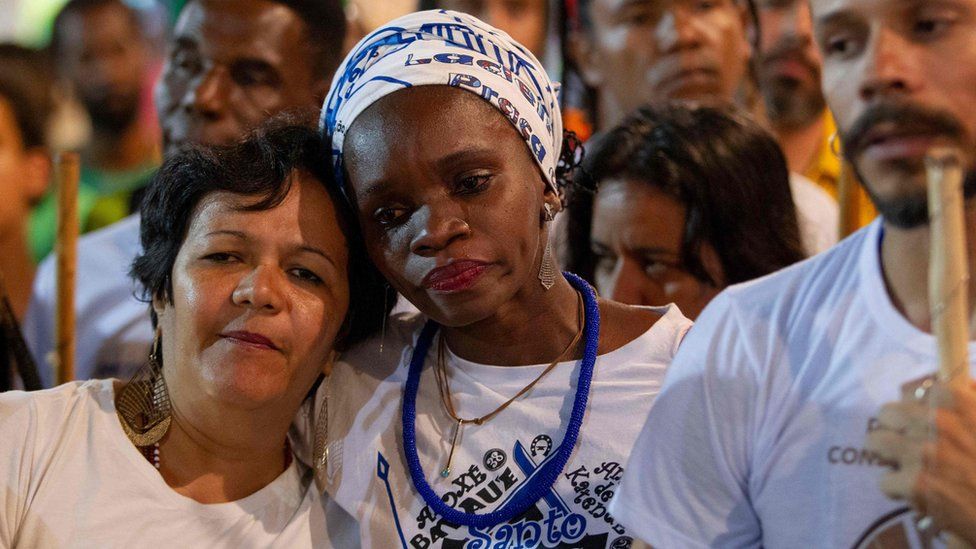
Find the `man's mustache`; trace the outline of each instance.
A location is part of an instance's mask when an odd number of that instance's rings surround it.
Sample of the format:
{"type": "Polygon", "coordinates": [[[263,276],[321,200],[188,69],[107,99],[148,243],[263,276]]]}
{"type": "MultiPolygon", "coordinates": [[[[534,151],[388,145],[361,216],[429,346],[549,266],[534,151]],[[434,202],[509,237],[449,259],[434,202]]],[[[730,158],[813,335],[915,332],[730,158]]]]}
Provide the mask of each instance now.
{"type": "Polygon", "coordinates": [[[873,131],[878,125],[889,124],[900,134],[936,136],[942,136],[960,144],[964,142],[966,131],[962,123],[949,113],[908,103],[889,103],[876,104],[868,109],[857,119],[852,127],[842,135],[844,146],[844,156],[852,163],[871,144],[873,131]]]}

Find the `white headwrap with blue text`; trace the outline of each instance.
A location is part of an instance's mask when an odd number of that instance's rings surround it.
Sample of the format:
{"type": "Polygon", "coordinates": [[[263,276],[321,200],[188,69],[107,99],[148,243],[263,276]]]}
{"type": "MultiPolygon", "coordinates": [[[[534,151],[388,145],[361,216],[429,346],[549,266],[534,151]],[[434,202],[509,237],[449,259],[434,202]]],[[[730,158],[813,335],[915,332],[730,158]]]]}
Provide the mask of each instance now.
{"type": "Polygon", "coordinates": [[[559,84],[551,81],[537,58],[505,33],[469,15],[445,10],[431,10],[409,14],[392,21],[363,38],[347,56],[335,76],[321,114],[321,126],[331,138],[337,178],[342,186],[342,151],[346,132],[364,110],[383,97],[404,88],[427,85],[447,85],[476,94],[496,108],[508,119],[523,138],[551,188],[557,190],[555,171],[561,150],[563,129],[558,101],[559,84]]]}

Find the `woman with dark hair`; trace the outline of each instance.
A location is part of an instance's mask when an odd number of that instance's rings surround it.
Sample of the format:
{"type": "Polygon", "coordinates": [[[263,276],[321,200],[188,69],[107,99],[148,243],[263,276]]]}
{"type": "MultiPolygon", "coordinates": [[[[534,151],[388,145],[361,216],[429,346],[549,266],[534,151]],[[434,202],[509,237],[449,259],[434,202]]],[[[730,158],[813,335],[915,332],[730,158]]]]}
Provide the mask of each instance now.
{"type": "Polygon", "coordinates": [[[551,222],[562,206],[561,193],[577,148],[564,146],[556,83],[551,82],[535,56],[506,35],[466,14],[426,11],[395,19],[356,45],[337,74],[323,110],[324,127],[331,136],[337,171],[357,214],[369,255],[393,288],[420,310],[420,314],[392,316],[383,335],[345,353],[318,394],[320,413],[328,417],[327,441],[319,440],[326,488],[337,504],[357,519],[364,547],[541,546],[619,547],[631,539],[606,511],[641,421],[649,410],[663,374],[690,322],[673,307],[639,308],[597,299],[588,283],[558,269],[549,242],[551,222]],[[622,409],[632,420],[621,422],[622,409]]]}
{"type": "Polygon", "coordinates": [[[385,315],[383,289],[364,252],[352,214],[333,186],[325,147],[315,131],[298,125],[269,128],[231,149],[192,149],[172,155],[156,175],[143,202],[141,236],[143,251],[131,269],[151,300],[156,336],[146,369],[127,384],[112,379],[71,382],[46,391],[0,394],[0,547],[99,547],[323,547],[329,543],[321,526],[323,507],[307,466],[293,456],[287,432],[336,350],[365,339],[378,329],[385,315]]]}
{"type": "Polygon", "coordinates": [[[804,258],[785,158],[773,137],[733,107],[718,108],[673,104],[642,108],[607,133],[591,141],[581,175],[595,179],[596,191],[578,190],[569,204],[569,267],[595,283],[601,294],[626,303],[647,305],[673,302],[692,319],[723,287],[769,274],[804,258]]]}

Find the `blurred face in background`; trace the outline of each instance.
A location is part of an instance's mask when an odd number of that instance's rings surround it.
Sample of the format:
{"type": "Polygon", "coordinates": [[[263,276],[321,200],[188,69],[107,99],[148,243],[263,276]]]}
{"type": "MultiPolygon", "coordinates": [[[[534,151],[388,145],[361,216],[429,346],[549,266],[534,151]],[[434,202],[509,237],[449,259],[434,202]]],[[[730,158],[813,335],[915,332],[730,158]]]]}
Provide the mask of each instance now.
{"type": "Polygon", "coordinates": [[[825,102],[821,88],[821,58],[813,37],[813,27],[807,0],[756,0],[760,23],[760,51],[757,65],[760,87],[771,122],[777,127],[787,129],[806,127],[822,115],[825,107],[825,102]]]}
{"type": "Polygon", "coordinates": [[[547,29],[547,0],[440,0],[437,4],[441,8],[470,14],[493,26],[503,30],[541,59],[545,49],[547,29]]]}
{"type": "Polygon", "coordinates": [[[644,103],[677,99],[690,99],[707,102],[731,102],[746,76],[750,50],[745,31],[745,11],[732,0],[590,0],[588,8],[590,26],[573,39],[574,56],[581,68],[585,82],[598,91],[601,111],[600,127],[607,128],[644,103]]]}
{"type": "Polygon", "coordinates": [[[61,42],[57,53],[60,71],[71,83],[88,113],[96,131],[120,132],[134,124],[138,118],[141,96],[148,66],[148,45],[142,34],[138,21],[131,11],[119,4],[106,4],[67,13],[58,30],[61,42]]]}
{"type": "Polygon", "coordinates": [[[184,8],[176,25],[165,67],[155,91],[164,144],[167,153],[187,143],[230,144],[271,116],[284,110],[319,108],[327,86],[326,75],[316,74],[313,51],[308,41],[306,26],[297,14],[285,5],[265,0],[193,0],[184,8]]]}
{"type": "Polygon", "coordinates": [[[683,269],[681,261],[687,209],[675,198],[645,182],[626,179],[608,179],[601,183],[595,199],[592,223],[591,244],[596,263],[594,278],[597,289],[602,296],[625,303],[639,305],[663,305],[674,302],[687,317],[694,319],[723,286],[724,275],[716,253],[708,244],[701,251],[703,264],[717,285],[699,279],[683,269]]]}
{"type": "Polygon", "coordinates": [[[29,148],[25,147],[20,128],[15,117],[13,109],[7,99],[0,95],[0,194],[3,198],[0,202],[0,240],[5,240],[11,236],[22,238],[24,234],[15,234],[24,230],[31,204],[42,196],[46,188],[49,168],[46,151],[41,148],[29,148]]]}

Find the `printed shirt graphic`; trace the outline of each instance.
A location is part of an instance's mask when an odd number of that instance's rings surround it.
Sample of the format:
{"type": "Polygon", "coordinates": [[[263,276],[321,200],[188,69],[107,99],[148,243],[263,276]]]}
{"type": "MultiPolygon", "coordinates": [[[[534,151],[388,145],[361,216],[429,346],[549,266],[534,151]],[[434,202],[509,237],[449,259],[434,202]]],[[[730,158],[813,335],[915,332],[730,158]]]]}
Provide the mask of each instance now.
{"type": "MultiPolygon", "coordinates": [[[[824,254],[757,281],[732,287],[716,298],[700,316],[670,368],[667,379],[626,466],[628,472],[611,506],[611,512],[640,538],[657,547],[729,547],[880,548],[937,547],[941,544],[919,531],[905,503],[888,499],[878,488],[886,463],[864,447],[866,434],[878,425],[875,416],[883,404],[901,399],[901,387],[937,370],[935,337],[917,330],[896,311],[886,292],[880,265],[881,224],[877,221],[824,254]]],[[[976,356],[976,344],[969,343],[970,356],[976,356]]]]}
{"type": "MultiPolygon", "coordinates": [[[[387,329],[384,353],[379,352],[379,340],[367,343],[341,360],[320,392],[328,392],[330,441],[328,491],[345,510],[359,520],[363,547],[454,548],[521,547],[558,548],[628,548],[633,538],[607,509],[622,477],[630,449],[658,391],[664,372],[690,323],[674,306],[657,310],[664,315],[643,335],[621,348],[597,359],[590,397],[577,448],[554,487],[521,517],[486,530],[450,525],[430,509],[414,489],[403,455],[400,417],[402,392],[415,337],[424,320],[420,315],[402,316],[387,329]]],[[[578,362],[561,363],[527,395],[483,425],[465,425],[458,441],[450,474],[442,479],[455,426],[441,403],[433,371],[437,339],[421,376],[416,423],[418,454],[428,482],[449,506],[468,512],[484,513],[496,509],[511,499],[557,450],[574,400],[578,362]]],[[[476,417],[492,411],[536,377],[547,365],[514,367],[490,366],[468,362],[447,352],[448,370],[456,409],[461,417],[476,417]]]]}

